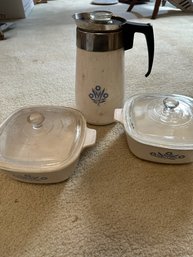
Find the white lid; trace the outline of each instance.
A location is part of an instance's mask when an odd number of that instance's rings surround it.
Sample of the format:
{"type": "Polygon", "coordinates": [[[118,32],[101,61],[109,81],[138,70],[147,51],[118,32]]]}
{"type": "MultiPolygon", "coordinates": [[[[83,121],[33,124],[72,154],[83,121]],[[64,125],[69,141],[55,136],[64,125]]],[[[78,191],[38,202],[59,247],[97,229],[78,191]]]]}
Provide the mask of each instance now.
{"type": "Polygon", "coordinates": [[[168,95],[153,94],[151,95],[144,94],[142,95],[136,95],[132,97],[125,103],[123,111],[125,128],[128,134],[132,137],[138,141],[145,144],[164,147],[171,147],[181,149],[193,149],[193,99],[189,97],[181,95],[172,94],[168,95]]]}
{"type": "Polygon", "coordinates": [[[41,106],[35,106],[21,109],[12,114],[0,127],[0,167],[8,170],[12,170],[21,172],[26,170],[36,172],[58,170],[70,164],[73,160],[77,158],[81,151],[85,135],[86,122],[80,111],[65,107],[41,106]]]}

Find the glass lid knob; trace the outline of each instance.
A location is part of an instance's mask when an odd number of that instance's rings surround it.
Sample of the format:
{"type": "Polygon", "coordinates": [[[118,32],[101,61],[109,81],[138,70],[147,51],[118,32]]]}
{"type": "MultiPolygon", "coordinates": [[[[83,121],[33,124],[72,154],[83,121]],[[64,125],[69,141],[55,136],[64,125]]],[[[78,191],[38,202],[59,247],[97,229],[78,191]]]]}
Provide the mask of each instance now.
{"type": "Polygon", "coordinates": [[[90,13],[90,18],[92,21],[101,22],[111,22],[111,19],[113,15],[112,12],[106,11],[95,11],[90,13]]]}
{"type": "Polygon", "coordinates": [[[167,99],[166,97],[163,101],[164,106],[166,110],[171,110],[171,111],[175,109],[179,104],[179,101],[175,100],[177,99],[167,97],[167,99]]]}
{"type": "Polygon", "coordinates": [[[32,127],[35,129],[40,128],[42,125],[45,119],[45,117],[43,116],[44,115],[38,112],[34,112],[30,114],[27,119],[30,124],[32,124],[32,127]]]}

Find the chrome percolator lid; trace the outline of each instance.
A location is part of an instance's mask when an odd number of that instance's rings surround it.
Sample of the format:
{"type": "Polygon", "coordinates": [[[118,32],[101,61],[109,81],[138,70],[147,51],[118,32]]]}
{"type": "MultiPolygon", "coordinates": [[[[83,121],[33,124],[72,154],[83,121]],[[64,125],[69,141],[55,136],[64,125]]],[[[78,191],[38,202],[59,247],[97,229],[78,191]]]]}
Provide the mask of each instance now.
{"type": "Polygon", "coordinates": [[[89,31],[112,31],[120,29],[125,22],[126,24],[126,20],[123,18],[118,16],[114,16],[112,12],[106,11],[95,11],[91,12],[76,13],[71,17],[73,17],[78,28],[89,31]]]}

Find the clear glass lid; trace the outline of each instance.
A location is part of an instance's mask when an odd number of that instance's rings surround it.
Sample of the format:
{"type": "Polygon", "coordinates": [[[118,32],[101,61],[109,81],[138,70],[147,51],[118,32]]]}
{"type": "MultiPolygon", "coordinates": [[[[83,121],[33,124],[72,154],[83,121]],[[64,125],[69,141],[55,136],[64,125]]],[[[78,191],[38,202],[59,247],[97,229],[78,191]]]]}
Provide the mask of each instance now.
{"type": "Polygon", "coordinates": [[[56,170],[62,168],[70,162],[80,154],[81,149],[84,137],[86,123],[81,113],[76,110],[70,108],[60,107],[38,106],[40,107],[34,107],[24,108],[11,115],[0,127],[0,162],[1,166],[9,170],[13,169],[19,171],[26,169],[33,171],[47,171],[56,170]]]}
{"type": "Polygon", "coordinates": [[[151,95],[137,95],[130,98],[126,103],[124,107],[124,114],[125,126],[126,130],[132,137],[141,142],[147,144],[166,147],[168,146],[178,148],[193,148],[193,99],[185,96],[172,94],[170,95],[164,95],[155,94],[151,95]]]}
{"type": "Polygon", "coordinates": [[[103,10],[99,10],[91,12],[75,13],[72,17],[74,18],[76,25],[80,28],[84,30],[93,31],[112,31],[120,29],[122,26],[122,25],[126,23],[126,20],[123,18],[118,16],[114,16],[112,12],[103,10]]]}

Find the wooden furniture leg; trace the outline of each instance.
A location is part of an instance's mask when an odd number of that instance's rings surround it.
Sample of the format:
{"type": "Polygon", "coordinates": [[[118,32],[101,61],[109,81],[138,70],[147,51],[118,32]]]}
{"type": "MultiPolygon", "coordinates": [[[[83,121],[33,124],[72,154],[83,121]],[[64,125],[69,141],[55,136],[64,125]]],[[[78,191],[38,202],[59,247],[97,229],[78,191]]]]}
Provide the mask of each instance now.
{"type": "Polygon", "coordinates": [[[158,13],[161,2],[161,0],[156,0],[155,3],[153,12],[151,18],[154,19],[156,18],[158,13]]]}
{"type": "Polygon", "coordinates": [[[133,9],[134,5],[139,1],[137,0],[133,0],[129,6],[130,7],[126,10],[129,12],[133,9]]]}
{"type": "MultiPolygon", "coordinates": [[[[166,2],[166,0],[155,0],[155,3],[153,12],[151,18],[154,19],[156,18],[159,10],[159,8],[161,4],[161,1],[163,6],[164,6],[166,2]]],[[[133,9],[134,5],[139,1],[137,0],[133,0],[129,6],[130,7],[126,10],[129,12],[133,9]]]]}

